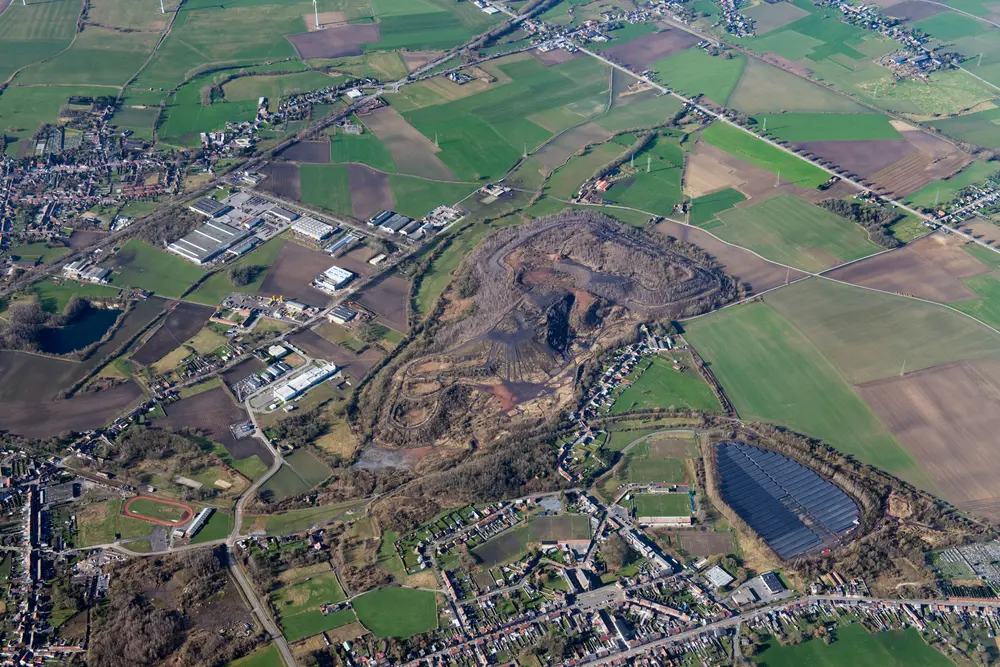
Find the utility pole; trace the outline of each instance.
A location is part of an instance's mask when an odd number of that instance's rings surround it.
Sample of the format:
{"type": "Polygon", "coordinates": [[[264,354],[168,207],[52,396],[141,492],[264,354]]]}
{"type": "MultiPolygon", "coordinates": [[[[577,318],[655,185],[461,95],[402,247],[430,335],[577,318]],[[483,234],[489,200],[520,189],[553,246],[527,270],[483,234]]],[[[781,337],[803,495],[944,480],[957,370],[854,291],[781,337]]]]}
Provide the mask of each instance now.
{"type": "Polygon", "coordinates": [[[904,376],[905,372],[906,359],[904,359],[900,373],[900,377],[904,376]]]}
{"type": "Polygon", "coordinates": [[[524,144],[522,157],[526,159],[528,155],[526,145],[526,141],[524,144]]]}
{"type": "Polygon", "coordinates": [[[313,0],[314,9],[315,17],[315,26],[318,31],[320,28],[320,23],[318,13],[318,7],[317,0],[313,0]]]}
{"type": "Polygon", "coordinates": [[[651,156],[647,156],[647,163],[646,174],[650,173],[651,169],[651,156]]]}
{"type": "MultiPolygon", "coordinates": [[[[165,14],[165,8],[163,2],[163,0],[160,0],[160,2],[161,14],[165,14]]],[[[21,0],[23,1],[25,0],[21,0]]]]}
{"type": "Polygon", "coordinates": [[[439,145],[438,134],[436,131],[435,136],[435,147],[439,149],[439,145]]]}
{"type": "Polygon", "coordinates": [[[938,189],[936,192],[934,204],[935,209],[938,206],[940,190],[938,189]]]}
{"type": "Polygon", "coordinates": [[[762,133],[766,134],[766,126],[767,118],[765,117],[764,116],[763,123],[762,133]]]}
{"type": "Polygon", "coordinates": [[[982,66],[982,62],[983,55],[982,51],[979,57],[977,67],[981,67],[982,66]]]}
{"type": "Polygon", "coordinates": [[[776,188],[780,186],[780,169],[779,169],[776,175],[775,185],[774,187],[776,188]]]}

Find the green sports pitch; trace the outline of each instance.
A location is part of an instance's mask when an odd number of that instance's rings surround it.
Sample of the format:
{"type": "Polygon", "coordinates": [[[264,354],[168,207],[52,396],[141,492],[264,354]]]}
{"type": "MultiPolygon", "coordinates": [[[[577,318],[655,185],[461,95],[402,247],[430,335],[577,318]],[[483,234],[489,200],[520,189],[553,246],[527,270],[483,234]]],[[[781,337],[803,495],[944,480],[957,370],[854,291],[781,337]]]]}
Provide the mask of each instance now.
{"type": "Polygon", "coordinates": [[[632,500],[633,506],[638,517],[682,517],[691,515],[691,503],[688,493],[651,493],[649,494],[634,494],[632,500]]]}

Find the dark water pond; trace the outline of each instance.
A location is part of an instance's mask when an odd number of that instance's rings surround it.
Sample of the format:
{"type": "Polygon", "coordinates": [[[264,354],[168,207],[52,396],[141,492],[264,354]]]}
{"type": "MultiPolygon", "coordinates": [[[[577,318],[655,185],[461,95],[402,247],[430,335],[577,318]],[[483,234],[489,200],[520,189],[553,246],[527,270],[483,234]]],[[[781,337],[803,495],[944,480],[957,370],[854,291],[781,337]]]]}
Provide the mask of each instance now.
{"type": "Polygon", "coordinates": [[[87,312],[78,317],[69,325],[57,328],[45,328],[40,335],[40,344],[43,352],[51,354],[66,354],[86,347],[100,340],[114,324],[122,312],[118,310],[99,308],[89,308],[87,312]]]}

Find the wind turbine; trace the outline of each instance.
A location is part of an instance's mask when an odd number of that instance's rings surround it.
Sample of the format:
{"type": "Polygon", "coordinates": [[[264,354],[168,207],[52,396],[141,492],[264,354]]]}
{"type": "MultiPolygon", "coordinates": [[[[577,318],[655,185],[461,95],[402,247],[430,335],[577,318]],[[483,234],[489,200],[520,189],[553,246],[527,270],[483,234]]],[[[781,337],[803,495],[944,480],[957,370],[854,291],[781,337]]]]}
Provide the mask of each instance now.
{"type": "Polygon", "coordinates": [[[320,28],[320,24],[318,12],[318,7],[317,0],[313,0],[314,9],[315,15],[315,26],[318,31],[320,28]]]}
{"type": "Polygon", "coordinates": [[[160,0],[160,2],[161,14],[165,14],[165,8],[163,2],[163,0],[160,0]]]}

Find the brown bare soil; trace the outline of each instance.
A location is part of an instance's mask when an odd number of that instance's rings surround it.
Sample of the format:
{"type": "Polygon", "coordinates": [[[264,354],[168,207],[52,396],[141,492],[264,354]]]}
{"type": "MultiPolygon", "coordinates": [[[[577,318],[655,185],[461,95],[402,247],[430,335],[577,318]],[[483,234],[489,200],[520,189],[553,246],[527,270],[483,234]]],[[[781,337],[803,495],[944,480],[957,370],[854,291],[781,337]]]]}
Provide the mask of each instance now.
{"type": "Polygon", "coordinates": [[[399,331],[406,333],[408,329],[406,313],[406,305],[410,286],[409,282],[397,276],[389,276],[368,287],[359,295],[358,299],[361,303],[379,314],[378,320],[388,326],[399,331]]]}
{"type": "Polygon", "coordinates": [[[897,163],[877,171],[870,176],[870,180],[890,194],[900,197],[909,195],[932,182],[952,175],[971,162],[972,158],[945,140],[933,136],[898,121],[891,121],[907,142],[918,151],[901,160],[897,163]]]}
{"type": "Polygon", "coordinates": [[[645,69],[649,64],[680,52],[698,43],[699,38],[683,30],[669,28],[656,33],[651,33],[628,41],[605,50],[605,55],[632,68],[645,69]]]}
{"type": "Polygon", "coordinates": [[[712,532],[678,531],[676,535],[681,547],[692,556],[706,557],[718,554],[727,554],[732,553],[734,546],[733,533],[723,532],[712,532]]]}
{"type": "Polygon", "coordinates": [[[376,268],[367,261],[377,254],[373,249],[367,246],[360,246],[341,256],[334,259],[336,264],[361,276],[368,276],[375,272],[376,268]]]}
{"type": "Polygon", "coordinates": [[[528,52],[546,66],[552,66],[570,61],[582,56],[582,52],[571,53],[563,49],[556,49],[545,52],[541,52],[537,49],[533,49],[528,52]]]}
{"type": "Polygon", "coordinates": [[[564,163],[581,148],[590,144],[599,143],[611,138],[611,134],[595,123],[590,122],[569,130],[547,144],[533,155],[550,173],[564,163]]]}
{"type": "Polygon", "coordinates": [[[191,338],[203,328],[215,310],[211,307],[187,302],[175,302],[174,306],[168,314],[159,328],[131,357],[137,363],[147,366],[159,360],[191,338]]]}
{"type": "Polygon", "coordinates": [[[224,382],[231,387],[238,382],[252,374],[261,371],[266,367],[265,364],[255,357],[252,356],[245,360],[223,372],[221,376],[224,382]]]}
{"type": "Polygon", "coordinates": [[[257,454],[269,467],[272,461],[272,456],[265,446],[257,438],[249,437],[238,439],[234,438],[229,428],[231,424],[247,420],[246,412],[234,404],[224,387],[218,387],[165,406],[166,417],[157,419],[155,423],[168,426],[173,430],[192,429],[199,431],[205,438],[224,445],[235,460],[244,459],[257,454]]]}
{"type": "Polygon", "coordinates": [[[908,21],[912,23],[922,19],[931,17],[948,10],[945,7],[935,4],[924,2],[920,0],[905,0],[891,5],[891,10],[886,13],[887,15],[908,21]]]}
{"type": "Polygon", "coordinates": [[[359,381],[382,357],[377,350],[369,348],[359,356],[344,346],[329,341],[312,330],[306,330],[289,337],[290,342],[312,356],[333,362],[359,381]]]}
{"type": "Polygon", "coordinates": [[[355,218],[364,220],[383,210],[393,210],[395,205],[391,189],[389,175],[361,164],[351,163],[348,167],[352,207],[352,211],[355,218]]]}
{"type": "Polygon", "coordinates": [[[458,181],[454,174],[435,154],[441,151],[434,143],[409,124],[396,110],[390,107],[381,107],[363,118],[364,124],[385,144],[399,172],[444,181],[458,181]]]}
{"type": "Polygon", "coordinates": [[[829,161],[863,178],[870,178],[873,174],[919,152],[915,147],[904,139],[883,139],[859,141],[820,141],[795,143],[795,147],[813,154],[818,157],[829,161]]]}
{"type": "Polygon", "coordinates": [[[327,164],[331,162],[331,153],[330,144],[326,141],[301,141],[293,144],[283,150],[275,156],[278,159],[293,162],[312,164],[327,164]]]}
{"type": "Polygon", "coordinates": [[[900,442],[929,474],[943,496],[962,509],[996,521],[1000,516],[1000,461],[995,452],[996,434],[1000,428],[1000,361],[980,360],[937,366],[900,377],[887,378],[859,386],[858,392],[883,420],[900,442]]]}
{"type": "Polygon", "coordinates": [[[302,18],[305,26],[308,32],[343,26],[349,24],[344,12],[332,11],[330,12],[323,12],[319,13],[319,28],[316,24],[316,13],[304,14],[302,18]]]}
{"type": "Polygon", "coordinates": [[[320,273],[337,264],[337,260],[324,252],[305,247],[297,243],[286,243],[268,272],[259,293],[266,296],[283,296],[287,299],[294,299],[315,307],[322,307],[330,301],[330,295],[310,287],[310,284],[320,273]]]}
{"type": "Polygon", "coordinates": [[[707,144],[699,144],[695,153],[687,156],[685,165],[684,184],[685,193],[692,198],[700,197],[730,187],[739,189],[746,181],[734,169],[723,163],[721,156],[726,155],[714,147],[707,144]]]}
{"type": "Polygon", "coordinates": [[[1000,245],[1000,227],[988,221],[981,218],[974,218],[961,224],[960,229],[967,233],[984,242],[989,243],[995,246],[1000,245]]]}
{"type": "Polygon", "coordinates": [[[346,56],[358,56],[364,54],[361,45],[367,43],[373,43],[381,41],[380,29],[377,24],[358,24],[332,27],[321,30],[286,36],[298,54],[300,58],[304,60],[320,58],[334,58],[346,56]]]}
{"type": "Polygon", "coordinates": [[[0,430],[30,438],[47,438],[56,436],[66,431],[86,431],[104,426],[139,400],[144,395],[142,390],[135,382],[130,381],[102,391],[80,393],[72,398],[58,401],[15,400],[5,401],[0,405],[0,430]]]}
{"type": "Polygon", "coordinates": [[[726,244],[702,230],[691,226],[664,220],[656,226],[655,230],[684,242],[696,245],[712,255],[726,273],[739,278],[745,284],[751,287],[753,293],[759,293],[783,284],[787,281],[794,281],[806,275],[796,271],[789,271],[782,267],[767,261],[743,249],[726,244]]]}
{"type": "MultiPolygon", "coordinates": [[[[79,230],[75,230],[68,240],[69,247],[75,251],[93,244],[104,238],[108,233],[103,231],[79,230]]],[[[0,0],[1,6],[4,0],[0,0]]]]}
{"type": "Polygon", "coordinates": [[[850,283],[892,292],[911,294],[923,298],[946,303],[976,298],[976,294],[962,283],[960,279],[985,272],[987,268],[966,252],[949,237],[935,234],[893,252],[881,254],[833,271],[828,275],[832,278],[850,283]]]}
{"type": "Polygon", "coordinates": [[[402,51],[401,55],[407,70],[411,72],[442,56],[444,52],[440,51],[402,51]]]}
{"type": "Polygon", "coordinates": [[[271,162],[262,167],[259,172],[266,177],[257,188],[277,196],[301,202],[300,170],[297,164],[289,163],[271,162]]]}

